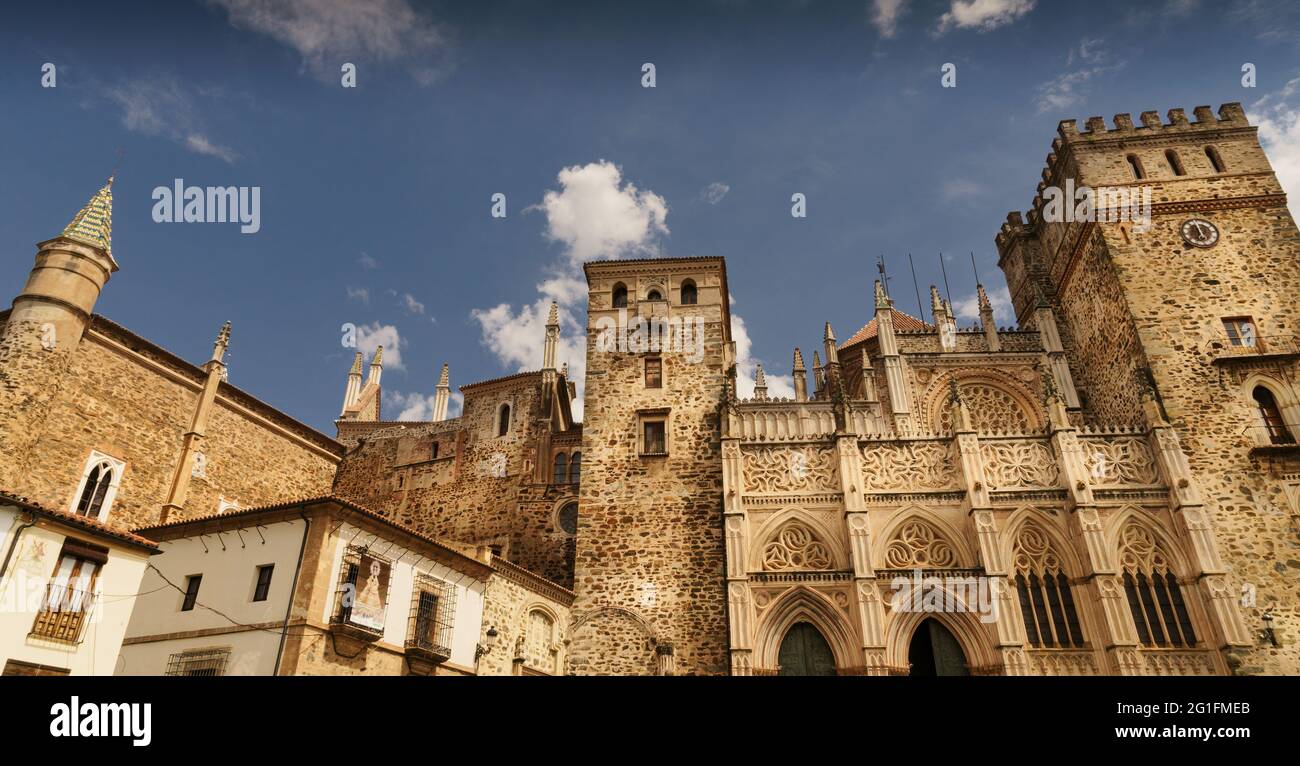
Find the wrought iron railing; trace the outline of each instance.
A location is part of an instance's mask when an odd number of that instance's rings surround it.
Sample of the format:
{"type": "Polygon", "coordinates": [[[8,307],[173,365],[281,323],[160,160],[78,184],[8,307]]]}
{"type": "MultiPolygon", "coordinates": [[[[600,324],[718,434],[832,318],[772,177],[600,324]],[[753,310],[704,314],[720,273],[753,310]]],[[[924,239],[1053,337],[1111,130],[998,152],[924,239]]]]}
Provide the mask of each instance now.
{"type": "Polygon", "coordinates": [[[1300,354],[1300,336],[1292,335],[1269,335],[1231,338],[1226,335],[1212,338],[1204,344],[1203,351],[1217,358],[1245,357],[1278,354],[1300,354]]]}

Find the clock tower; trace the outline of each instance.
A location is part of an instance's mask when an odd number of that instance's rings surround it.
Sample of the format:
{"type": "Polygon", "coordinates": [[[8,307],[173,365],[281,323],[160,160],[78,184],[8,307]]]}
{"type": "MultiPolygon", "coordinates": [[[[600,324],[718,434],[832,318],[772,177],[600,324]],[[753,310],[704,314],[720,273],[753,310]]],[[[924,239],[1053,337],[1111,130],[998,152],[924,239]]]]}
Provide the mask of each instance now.
{"type": "Polygon", "coordinates": [[[1195,577],[1206,591],[1239,598],[1249,636],[1211,635],[1204,641],[1229,650],[1241,672],[1275,672],[1300,658],[1296,644],[1255,646],[1261,628],[1286,622],[1289,639],[1300,638],[1300,571],[1283,563],[1300,559],[1300,456],[1295,445],[1300,436],[1300,236],[1279,182],[1240,104],[1228,103],[1215,114],[1209,107],[1195,107],[1192,120],[1180,109],[1170,109],[1164,122],[1156,112],[1142,112],[1137,125],[1128,114],[1116,115],[1110,128],[1102,117],[1090,117],[1081,131],[1074,120],[1061,121],[1029,214],[1010,213],[996,241],[1021,325],[1033,325],[1042,308],[1051,308],[1081,397],[1070,416],[1077,424],[1157,423],[1175,429],[1198,491],[1173,490],[1179,533],[1190,541],[1209,529],[1223,554],[1203,560],[1195,577]],[[1051,221],[1042,214],[1045,191],[1067,185],[1091,188],[1102,201],[1114,190],[1150,198],[1143,220],[1125,220],[1100,204],[1090,220],[1051,221]]]}

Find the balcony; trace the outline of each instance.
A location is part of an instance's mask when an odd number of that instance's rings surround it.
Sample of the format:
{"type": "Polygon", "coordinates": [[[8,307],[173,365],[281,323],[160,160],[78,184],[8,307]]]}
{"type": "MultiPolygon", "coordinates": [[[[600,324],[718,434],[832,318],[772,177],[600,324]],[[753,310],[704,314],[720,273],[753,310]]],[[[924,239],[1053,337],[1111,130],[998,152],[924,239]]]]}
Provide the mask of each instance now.
{"type": "Polygon", "coordinates": [[[1277,360],[1300,358],[1300,336],[1288,335],[1254,336],[1247,343],[1245,338],[1230,338],[1226,336],[1212,338],[1201,348],[1211,359],[1212,364],[1229,364],[1242,361],[1277,360]]]}
{"type": "Polygon", "coordinates": [[[85,626],[96,607],[97,601],[94,592],[74,589],[57,583],[47,586],[46,594],[29,636],[69,643],[80,643],[85,626]]]}

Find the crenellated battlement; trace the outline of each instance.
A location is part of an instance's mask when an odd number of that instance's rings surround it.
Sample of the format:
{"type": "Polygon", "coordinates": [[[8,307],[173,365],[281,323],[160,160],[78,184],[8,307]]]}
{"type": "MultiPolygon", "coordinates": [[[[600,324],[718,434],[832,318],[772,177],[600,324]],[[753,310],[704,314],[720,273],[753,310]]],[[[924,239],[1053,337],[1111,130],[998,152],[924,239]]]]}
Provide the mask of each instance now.
{"type": "Polygon", "coordinates": [[[1110,127],[1102,116],[1093,116],[1086,119],[1081,131],[1075,119],[1063,120],[1058,123],[1058,136],[1054,138],[1030,207],[1023,215],[1018,210],[1010,213],[994,240],[1001,251],[1017,237],[1040,222],[1044,191],[1050,186],[1059,185],[1064,177],[1073,175],[1067,171],[1076,150],[1082,147],[1093,147],[1103,144],[1174,138],[1201,138],[1214,131],[1229,129],[1253,129],[1240,102],[1229,102],[1220,106],[1217,115],[1209,105],[1193,107],[1193,119],[1189,119],[1183,108],[1172,108],[1166,114],[1166,121],[1162,121],[1157,111],[1141,112],[1137,124],[1130,113],[1115,114],[1110,127]]]}

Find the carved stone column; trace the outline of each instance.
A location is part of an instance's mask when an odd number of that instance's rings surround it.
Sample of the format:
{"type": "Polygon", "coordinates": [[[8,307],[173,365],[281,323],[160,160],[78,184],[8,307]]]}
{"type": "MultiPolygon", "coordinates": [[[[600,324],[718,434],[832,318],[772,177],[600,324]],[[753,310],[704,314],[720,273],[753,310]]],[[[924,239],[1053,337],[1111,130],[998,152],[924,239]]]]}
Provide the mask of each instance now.
{"type": "Polygon", "coordinates": [[[1163,417],[1158,406],[1150,392],[1144,392],[1143,401],[1144,416],[1149,429],[1149,444],[1155,456],[1160,475],[1169,489],[1169,502],[1174,520],[1190,545],[1200,592],[1208,606],[1215,630],[1226,646],[1253,647],[1254,641],[1247,628],[1220,553],[1211,522],[1203,504],[1202,495],[1183,451],[1176,431],[1163,417]]]}

